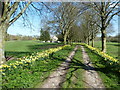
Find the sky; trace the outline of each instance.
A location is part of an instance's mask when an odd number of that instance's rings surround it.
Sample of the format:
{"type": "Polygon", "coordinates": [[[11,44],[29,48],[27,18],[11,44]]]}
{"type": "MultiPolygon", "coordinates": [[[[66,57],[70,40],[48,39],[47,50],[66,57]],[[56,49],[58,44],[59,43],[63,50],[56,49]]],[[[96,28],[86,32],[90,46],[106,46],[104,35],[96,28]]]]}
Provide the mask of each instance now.
{"type": "MultiPolygon", "coordinates": [[[[13,35],[18,35],[33,36],[37,36],[35,35],[40,36],[40,31],[43,26],[45,22],[46,19],[47,21],[47,18],[51,19],[52,15],[44,12],[44,9],[41,16],[36,15],[36,12],[32,12],[34,13],[28,15],[28,17],[31,22],[32,26],[32,28],[28,27],[28,25],[26,26],[23,25],[23,21],[22,17],[21,17],[9,27],[7,33],[13,35]]],[[[113,32],[108,35],[113,36],[114,36],[118,34],[118,16],[116,16],[112,19],[111,23],[112,21],[113,26],[114,32],[113,32]]]]}
{"type": "Polygon", "coordinates": [[[31,36],[38,35],[39,37],[40,33],[40,28],[43,26],[40,24],[43,24],[39,21],[41,20],[37,20],[35,19],[31,22],[34,26],[32,30],[30,27],[26,26],[24,26],[21,18],[19,18],[16,22],[9,27],[7,32],[9,33],[7,34],[16,35],[20,35],[31,36]]]}

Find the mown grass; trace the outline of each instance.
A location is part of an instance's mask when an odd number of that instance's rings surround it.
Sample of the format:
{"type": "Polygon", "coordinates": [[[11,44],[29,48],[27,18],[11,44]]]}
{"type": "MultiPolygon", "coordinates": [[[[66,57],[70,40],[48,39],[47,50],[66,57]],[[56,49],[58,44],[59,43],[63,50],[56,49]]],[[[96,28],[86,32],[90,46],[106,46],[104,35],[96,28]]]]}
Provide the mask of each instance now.
{"type": "Polygon", "coordinates": [[[108,66],[106,63],[106,61],[104,61],[104,58],[98,55],[89,49],[87,48],[85,48],[85,49],[89,56],[91,61],[92,61],[93,65],[94,65],[95,69],[99,74],[106,88],[115,88],[117,90],[120,88],[120,72],[116,71],[116,69],[112,66],[108,66]]]}
{"type": "Polygon", "coordinates": [[[65,47],[64,49],[57,52],[52,55],[49,56],[51,57],[40,59],[29,65],[25,67],[23,67],[23,69],[16,68],[15,70],[7,73],[6,76],[1,77],[3,78],[2,81],[3,81],[2,84],[3,89],[12,88],[32,88],[36,87],[40,88],[40,87],[44,81],[49,75],[52,71],[56,69],[66,58],[69,54],[71,50],[72,51],[74,47],[75,46],[70,47],[65,47]]]}
{"type": "Polygon", "coordinates": [[[82,56],[82,52],[80,46],[77,51],[76,52],[76,53],[73,58],[68,70],[68,74],[67,72],[66,77],[62,87],[65,88],[84,88],[83,77],[84,68],[83,70],[84,66],[82,56]]]}
{"type": "Polygon", "coordinates": [[[42,43],[39,41],[7,41],[5,44],[5,55],[7,58],[6,57],[7,61],[9,58],[14,58],[14,59],[22,57],[28,55],[30,55],[34,52],[40,52],[47,49],[52,48],[63,45],[64,44],[54,43],[42,43]]]}
{"type": "MultiPolygon", "coordinates": [[[[106,43],[107,47],[107,53],[111,56],[117,59],[120,59],[119,54],[118,56],[119,53],[120,43],[110,42],[108,42],[106,43]]],[[[102,46],[101,45],[101,41],[95,41],[95,48],[97,48],[101,50],[102,46]]]]}

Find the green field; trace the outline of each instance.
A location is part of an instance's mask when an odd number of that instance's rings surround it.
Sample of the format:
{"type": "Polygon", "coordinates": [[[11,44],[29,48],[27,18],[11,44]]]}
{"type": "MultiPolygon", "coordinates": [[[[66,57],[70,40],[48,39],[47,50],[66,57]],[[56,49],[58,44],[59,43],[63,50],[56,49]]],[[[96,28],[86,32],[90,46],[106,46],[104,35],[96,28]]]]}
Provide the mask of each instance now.
{"type": "MultiPolygon", "coordinates": [[[[64,44],[52,43],[40,43],[40,41],[7,41],[5,44],[5,48],[6,56],[10,56],[17,57],[26,56],[24,55],[31,54],[33,52],[47,50],[45,49],[53,48],[64,44]]],[[[107,42],[107,53],[115,58],[118,58],[118,49],[120,45],[120,43],[117,43],[107,42]]],[[[96,41],[95,44],[95,48],[99,48],[101,51],[101,43],[100,41],[96,41]]]]}
{"type": "Polygon", "coordinates": [[[52,43],[42,43],[39,41],[7,41],[5,44],[5,53],[6,57],[12,57],[17,58],[32,54],[34,52],[40,52],[47,49],[51,48],[55,48],[55,47],[63,45],[64,44],[52,43]]]}
{"type": "Polygon", "coordinates": [[[51,73],[64,61],[65,61],[66,58],[72,50],[73,50],[74,46],[70,47],[66,47],[63,49],[59,51],[54,53],[55,54],[48,56],[50,57],[42,58],[39,59],[33,63],[22,68],[17,68],[14,70],[10,72],[7,72],[5,77],[3,76],[2,82],[2,86],[3,90],[7,90],[7,88],[32,88],[37,87],[35,88],[40,88],[45,79],[51,74],[49,73],[51,73]]]}
{"type": "MultiPolygon", "coordinates": [[[[117,59],[120,59],[119,55],[118,57],[120,43],[107,42],[107,53],[111,56],[112,56],[117,59]]],[[[93,47],[98,48],[101,50],[102,46],[101,45],[101,41],[95,41],[95,46],[93,47]]]]}
{"type": "MultiPolygon", "coordinates": [[[[42,83],[50,74],[54,70],[62,63],[73,49],[76,46],[72,45],[71,47],[67,47],[59,51],[54,53],[53,55],[46,58],[43,59],[45,60],[36,61],[36,62],[31,64],[32,66],[33,67],[29,66],[29,69],[25,67],[25,69],[15,70],[15,72],[10,72],[8,73],[12,73],[7,75],[7,77],[3,77],[3,87],[6,88],[8,87],[11,88],[15,87],[20,88],[34,88],[34,87],[38,88],[44,83],[42,83]],[[17,74],[16,72],[17,70],[17,74]],[[29,76],[28,74],[29,72],[29,76]]],[[[7,41],[5,45],[5,52],[7,57],[14,57],[14,59],[9,62],[6,63],[8,63],[16,61],[16,58],[22,57],[27,55],[31,55],[34,52],[40,52],[47,49],[52,48],[54,48],[62,45],[64,44],[56,43],[42,43],[39,41],[7,41]]],[[[87,48],[85,48],[85,49],[89,56],[96,70],[99,74],[105,86],[105,87],[110,88],[112,87],[117,89],[120,88],[119,84],[120,84],[119,78],[120,80],[118,69],[120,67],[108,66],[104,60],[104,58],[95,53],[89,49],[87,48]]],[[[72,61],[65,78],[65,82],[63,82],[63,88],[82,88],[84,87],[84,83],[82,81],[84,75],[80,74],[84,71],[84,67],[85,67],[83,63],[82,54],[81,48],[79,46],[79,48],[76,52],[75,56],[73,57],[72,61]]],[[[107,53],[115,58],[119,59],[118,54],[118,49],[120,44],[117,43],[107,42],[107,53]]],[[[101,51],[101,42],[99,41],[97,42],[95,42],[95,48],[99,48],[101,51]]]]}

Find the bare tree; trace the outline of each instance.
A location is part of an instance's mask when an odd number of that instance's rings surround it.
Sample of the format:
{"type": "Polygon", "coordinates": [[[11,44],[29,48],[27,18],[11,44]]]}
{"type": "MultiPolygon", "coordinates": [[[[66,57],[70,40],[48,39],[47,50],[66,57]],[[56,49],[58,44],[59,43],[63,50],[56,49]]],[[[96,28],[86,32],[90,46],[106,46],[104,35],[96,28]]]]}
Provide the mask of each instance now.
{"type": "Polygon", "coordinates": [[[92,9],[88,9],[90,10],[86,10],[81,16],[81,20],[80,18],[81,25],[80,26],[82,30],[81,29],[81,33],[83,33],[82,37],[80,38],[83,38],[83,41],[84,39],[89,46],[90,40],[92,40],[92,46],[94,46],[94,39],[96,35],[98,32],[99,28],[96,24],[97,21],[98,23],[98,19],[99,19],[95,13],[94,13],[92,9]]]}
{"type": "Polygon", "coordinates": [[[116,0],[116,2],[106,2],[108,1],[98,3],[96,2],[91,4],[94,9],[99,17],[100,17],[100,22],[101,22],[99,26],[101,30],[101,34],[102,44],[102,51],[105,52],[106,52],[106,29],[110,23],[110,22],[114,16],[119,14],[120,13],[120,9],[118,9],[119,0],[116,0]]]}
{"type": "Polygon", "coordinates": [[[4,1],[6,2],[1,2],[0,0],[0,58],[2,59],[1,63],[4,63],[5,62],[4,53],[4,41],[5,43],[4,38],[6,33],[9,26],[15,22],[25,11],[31,3],[31,1],[28,2],[24,4],[24,6],[18,14],[14,12],[16,12],[16,11],[19,7],[20,2],[9,2],[9,0],[4,1]]]}
{"type": "Polygon", "coordinates": [[[76,24],[73,24],[68,35],[68,39],[67,37],[69,43],[72,44],[72,42],[80,42],[81,41],[81,37],[80,26],[76,24]]]}
{"type": "Polygon", "coordinates": [[[17,0],[17,2],[10,1],[8,0],[3,1],[5,2],[0,1],[0,59],[2,60],[1,63],[4,63],[5,62],[4,51],[4,46],[5,40],[4,40],[7,33],[7,30],[9,27],[11,25],[17,20],[21,17],[22,17],[22,19],[24,26],[29,26],[31,29],[32,24],[29,19],[29,14],[31,14],[31,15],[35,13],[36,15],[41,16],[41,12],[44,6],[41,2],[33,2],[30,0],[26,2],[24,1],[17,0]]]}
{"type": "Polygon", "coordinates": [[[78,5],[75,3],[67,2],[63,2],[59,4],[58,7],[53,10],[53,8],[52,10],[50,6],[49,8],[46,4],[46,7],[48,7],[48,9],[54,13],[55,17],[56,18],[52,21],[50,21],[53,25],[57,25],[59,27],[55,30],[58,32],[62,33],[62,34],[64,37],[64,44],[68,43],[67,42],[67,39],[70,32],[71,32],[71,28],[73,25],[77,20],[78,17],[79,19],[79,16],[83,13],[86,8],[81,6],[82,7],[78,6],[81,4],[79,2],[78,5]]]}

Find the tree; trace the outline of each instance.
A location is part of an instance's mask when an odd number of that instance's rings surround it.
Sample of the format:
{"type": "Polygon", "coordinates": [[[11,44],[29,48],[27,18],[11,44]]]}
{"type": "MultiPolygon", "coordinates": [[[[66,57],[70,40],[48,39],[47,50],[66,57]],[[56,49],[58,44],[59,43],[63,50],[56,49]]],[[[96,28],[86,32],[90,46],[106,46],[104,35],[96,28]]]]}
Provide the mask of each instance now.
{"type": "Polygon", "coordinates": [[[101,31],[102,46],[102,51],[105,52],[106,52],[106,29],[110,23],[110,22],[114,16],[119,14],[120,13],[120,9],[117,9],[119,2],[119,1],[114,2],[110,2],[104,1],[106,2],[99,2],[101,3],[96,2],[92,4],[91,4],[94,9],[99,17],[100,17],[100,23],[101,21],[100,25],[98,23],[99,28],[100,26],[101,31]]]}
{"type": "Polygon", "coordinates": [[[68,41],[71,45],[72,43],[73,42],[80,42],[81,40],[81,33],[80,26],[76,24],[73,24],[71,28],[70,32],[68,36],[68,41]]]}
{"type": "Polygon", "coordinates": [[[45,42],[49,40],[50,40],[50,35],[48,30],[41,30],[40,40],[45,41],[45,42]]]}
{"type": "Polygon", "coordinates": [[[78,6],[76,3],[67,2],[63,2],[59,4],[58,7],[55,8],[54,6],[55,9],[54,10],[50,7],[49,7],[46,5],[50,11],[54,13],[55,17],[54,20],[48,22],[51,24],[51,22],[54,26],[54,27],[58,26],[56,27],[60,27],[56,29],[56,31],[61,33],[63,36],[64,40],[64,44],[67,44],[67,40],[68,36],[71,31],[72,24],[73,25],[76,21],[78,17],[79,19],[79,17],[81,14],[86,8],[84,7],[77,7],[81,4],[79,2],[78,6]]]}
{"type": "Polygon", "coordinates": [[[5,35],[6,37],[8,27],[13,24],[17,19],[18,21],[18,18],[22,17],[24,22],[23,23],[26,27],[26,22],[25,22],[26,20],[29,24],[30,27],[31,25],[31,24],[28,17],[28,12],[27,14],[26,10],[29,10],[29,12],[30,10],[29,15],[31,11],[32,13],[33,13],[33,11],[37,12],[40,17],[40,15],[41,11],[40,13],[42,6],[41,8],[41,4],[39,2],[35,3],[31,2],[31,0],[30,0],[26,2],[22,1],[24,2],[20,2],[20,0],[17,0],[17,2],[13,2],[13,1],[6,0],[3,2],[2,2],[3,0],[1,1],[0,2],[0,58],[2,61],[0,62],[1,64],[5,62],[4,51],[5,35]]]}
{"type": "Polygon", "coordinates": [[[61,34],[57,34],[58,41],[59,41],[63,42],[64,40],[64,38],[62,34],[60,33],[61,34]]]}
{"type": "Polygon", "coordinates": [[[96,22],[100,21],[97,19],[99,19],[92,9],[88,9],[90,10],[86,10],[81,16],[80,21],[81,25],[80,23],[81,33],[82,33],[84,34],[80,36],[83,36],[80,38],[84,38],[82,39],[86,41],[85,42],[89,45],[91,39],[92,41],[92,46],[94,46],[94,37],[95,39],[97,32],[98,34],[99,28],[96,24],[96,22]]]}
{"type": "Polygon", "coordinates": [[[61,5],[59,7],[57,12],[59,17],[60,17],[58,21],[59,23],[59,27],[61,31],[62,29],[62,33],[64,37],[64,44],[68,43],[67,42],[66,43],[68,35],[70,31],[70,29],[72,26],[72,25],[74,22],[76,18],[77,14],[77,8],[76,7],[71,4],[73,3],[61,3],[61,5]]]}
{"type": "Polygon", "coordinates": [[[24,7],[20,9],[22,10],[16,15],[15,14],[15,13],[19,6],[20,2],[9,2],[9,0],[6,0],[6,2],[1,2],[0,0],[0,58],[2,59],[1,63],[4,63],[5,62],[4,51],[4,44],[5,40],[4,42],[5,35],[9,26],[15,22],[25,11],[31,3],[30,0],[28,3],[24,4],[24,7]]]}

